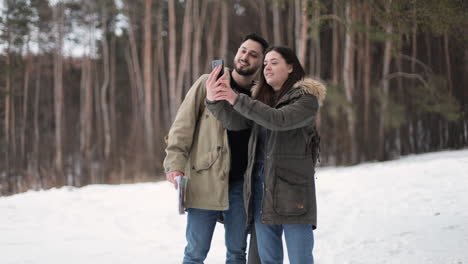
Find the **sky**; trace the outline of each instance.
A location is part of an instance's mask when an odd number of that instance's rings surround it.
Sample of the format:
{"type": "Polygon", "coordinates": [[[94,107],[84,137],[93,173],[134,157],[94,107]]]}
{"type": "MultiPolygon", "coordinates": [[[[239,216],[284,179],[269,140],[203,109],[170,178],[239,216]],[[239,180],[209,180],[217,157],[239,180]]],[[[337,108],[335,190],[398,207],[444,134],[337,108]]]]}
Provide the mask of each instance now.
{"type": "MultiPolygon", "coordinates": [[[[403,263],[420,264],[457,264],[468,263],[468,191],[468,149],[456,151],[447,151],[408,156],[395,161],[367,163],[349,167],[332,167],[318,168],[316,178],[318,206],[318,229],[314,230],[315,241],[314,256],[317,264],[399,264],[403,263]]],[[[0,197],[0,248],[2,264],[84,264],[155,263],[172,264],[181,263],[185,242],[184,238],[186,215],[179,215],[177,208],[177,193],[168,182],[155,182],[123,185],[92,185],[81,188],[66,187],[42,191],[32,191],[7,197],[0,197]]],[[[225,252],[222,225],[218,223],[206,264],[224,263],[225,252]]]]}

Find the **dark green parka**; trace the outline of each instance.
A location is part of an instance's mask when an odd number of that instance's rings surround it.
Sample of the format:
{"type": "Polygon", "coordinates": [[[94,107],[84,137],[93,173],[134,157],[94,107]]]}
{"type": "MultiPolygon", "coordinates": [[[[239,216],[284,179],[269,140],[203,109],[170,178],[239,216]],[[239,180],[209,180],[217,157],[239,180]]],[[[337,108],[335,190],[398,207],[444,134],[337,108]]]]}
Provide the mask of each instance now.
{"type": "Polygon", "coordinates": [[[207,107],[226,129],[233,130],[241,130],[252,126],[252,132],[249,142],[249,151],[248,166],[245,174],[244,185],[244,202],[250,224],[253,217],[252,202],[252,181],[258,132],[259,125],[267,128],[266,155],[264,162],[265,180],[261,219],[264,224],[311,224],[315,229],[317,225],[317,215],[315,185],[315,164],[317,157],[317,143],[318,135],[316,134],[315,123],[319,108],[326,94],[325,86],[317,81],[307,78],[296,83],[291,90],[286,93],[273,108],[261,102],[244,95],[240,94],[232,107],[225,101],[207,102],[207,107]]]}

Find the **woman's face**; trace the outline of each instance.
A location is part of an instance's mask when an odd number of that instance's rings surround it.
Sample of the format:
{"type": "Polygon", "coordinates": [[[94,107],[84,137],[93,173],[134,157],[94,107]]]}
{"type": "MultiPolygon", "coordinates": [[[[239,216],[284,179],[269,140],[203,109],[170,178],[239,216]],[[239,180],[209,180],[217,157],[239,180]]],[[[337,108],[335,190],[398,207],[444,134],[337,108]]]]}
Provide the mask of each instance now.
{"type": "Polygon", "coordinates": [[[264,71],[263,73],[265,77],[267,83],[276,91],[280,90],[282,86],[287,79],[289,75],[293,69],[292,65],[286,63],[285,59],[281,55],[281,54],[275,51],[270,51],[265,55],[264,64],[264,71]]]}

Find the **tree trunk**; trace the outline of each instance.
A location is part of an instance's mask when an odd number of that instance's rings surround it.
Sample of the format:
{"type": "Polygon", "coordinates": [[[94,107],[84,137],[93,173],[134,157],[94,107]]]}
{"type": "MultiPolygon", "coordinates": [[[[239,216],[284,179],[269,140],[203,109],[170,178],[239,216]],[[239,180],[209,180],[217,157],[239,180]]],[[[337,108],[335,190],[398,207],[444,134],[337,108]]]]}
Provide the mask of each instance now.
{"type": "Polygon", "coordinates": [[[91,54],[93,53],[92,48],[95,44],[94,39],[95,28],[89,25],[87,34],[91,37],[88,38],[87,48],[88,52],[83,59],[81,68],[80,93],[80,130],[79,134],[80,138],[80,172],[77,176],[74,184],[79,187],[84,186],[91,183],[92,153],[92,133],[94,116],[93,115],[93,90],[94,90],[92,78],[92,71],[93,73],[91,54]]]}
{"type": "Polygon", "coordinates": [[[4,149],[5,153],[6,175],[5,177],[7,180],[7,189],[6,193],[12,193],[13,189],[12,190],[12,185],[9,178],[10,178],[11,163],[10,162],[11,159],[10,154],[10,132],[11,122],[10,124],[11,116],[11,103],[12,99],[11,92],[12,94],[11,85],[11,60],[9,47],[10,43],[8,43],[6,53],[6,84],[5,89],[6,87],[5,102],[5,122],[4,120],[5,125],[4,129],[5,141],[5,145],[4,149]]]}
{"type": "MultiPolygon", "coordinates": [[[[392,46],[393,44],[391,39],[387,38],[385,41],[384,48],[383,66],[382,75],[383,80],[382,81],[382,85],[381,112],[380,110],[381,117],[379,125],[379,140],[378,151],[379,159],[384,160],[385,158],[385,125],[387,121],[386,118],[388,107],[389,80],[387,77],[390,71],[390,66],[392,57],[391,54],[392,46]]],[[[387,22],[385,26],[385,32],[388,36],[393,33],[393,26],[391,22],[387,22]]],[[[391,2],[390,0],[387,7],[387,11],[391,2]]]]}
{"type": "Polygon", "coordinates": [[[414,73],[415,73],[415,69],[417,56],[417,28],[416,11],[416,7],[414,6],[412,11],[413,15],[412,37],[412,57],[413,59],[411,65],[411,72],[414,73]]]}
{"type": "MultiPolygon", "coordinates": [[[[338,84],[339,80],[339,48],[340,36],[339,32],[338,23],[336,20],[333,20],[332,25],[332,83],[336,85],[338,84]]],[[[338,15],[339,17],[338,12],[337,2],[333,0],[333,12],[337,17],[338,15]]]]}
{"type": "MultiPolygon", "coordinates": [[[[132,62],[134,79],[138,103],[138,107],[142,108],[138,111],[143,111],[143,90],[144,90],[143,86],[142,73],[140,65],[140,60],[138,54],[138,47],[134,30],[131,22],[128,28],[128,32],[130,52],[132,62]]],[[[129,11],[130,5],[126,12],[128,12],[127,16],[130,21],[132,21],[132,16],[130,10],[129,11]]]]}
{"type": "Polygon", "coordinates": [[[425,34],[426,49],[427,53],[427,65],[432,65],[432,49],[431,40],[429,34],[425,34]]]}
{"type": "Polygon", "coordinates": [[[262,37],[266,39],[268,41],[270,40],[268,23],[267,6],[266,8],[265,0],[258,0],[260,3],[260,15],[261,27],[262,37]]]}
{"type": "MultiPolygon", "coordinates": [[[[412,18],[411,41],[411,73],[416,73],[416,65],[418,53],[417,30],[418,25],[417,22],[417,16],[416,18],[417,12],[416,1],[413,1],[412,14],[412,18]]],[[[407,123],[402,131],[403,145],[402,153],[403,155],[407,154],[412,153],[415,151],[414,139],[413,141],[412,133],[414,120],[415,119],[412,112],[408,117],[408,121],[407,123]]],[[[408,97],[407,99],[405,95],[404,103],[407,104],[409,103],[408,97]]],[[[410,82],[409,82],[411,86],[415,86],[415,82],[411,80],[410,82]]]]}
{"type": "MultiPolygon", "coordinates": [[[[140,46],[137,44],[135,30],[132,21],[139,21],[139,17],[135,18],[133,15],[135,10],[130,10],[131,6],[127,0],[128,10],[127,8],[128,15],[127,15],[130,21],[130,25],[128,31],[129,50],[125,55],[127,60],[130,60],[128,64],[130,72],[130,76],[132,92],[131,91],[133,111],[131,125],[133,128],[129,137],[131,144],[135,146],[135,151],[141,149],[148,150],[148,144],[146,144],[146,135],[145,110],[143,75],[138,52],[140,46]]],[[[144,161],[136,156],[134,161],[144,163],[144,161]]],[[[137,163],[135,166],[139,166],[137,163]]]]}
{"type": "Polygon", "coordinates": [[[160,51],[163,46],[162,33],[162,10],[163,8],[161,3],[157,6],[156,35],[156,44],[154,50],[153,60],[154,64],[153,71],[154,80],[153,81],[155,89],[154,92],[153,113],[154,127],[153,125],[154,132],[155,154],[155,167],[156,171],[161,166],[157,165],[162,163],[163,152],[164,148],[163,142],[163,138],[166,133],[166,124],[165,113],[168,112],[164,110],[169,108],[167,104],[167,108],[162,108],[162,105],[167,102],[168,97],[162,98],[163,91],[161,90],[167,88],[161,84],[160,68],[165,68],[164,57],[160,51]]]}
{"type": "Polygon", "coordinates": [[[200,59],[201,51],[202,33],[205,26],[206,16],[208,5],[208,0],[203,0],[201,4],[201,13],[198,5],[199,1],[194,1],[194,19],[195,29],[193,45],[192,60],[193,69],[192,72],[192,80],[196,80],[200,76],[201,70],[200,71],[201,65],[200,59]]]}
{"type": "Polygon", "coordinates": [[[354,33],[351,28],[352,18],[351,9],[352,9],[350,1],[346,3],[346,21],[347,27],[345,37],[344,55],[343,80],[345,89],[345,93],[347,100],[351,103],[353,98],[354,88],[354,51],[355,53],[354,46],[354,33]]]}
{"type": "MultiPolygon", "coordinates": [[[[116,38],[115,34],[111,34],[110,53],[110,79],[109,102],[109,107],[110,129],[111,142],[110,140],[111,149],[110,147],[112,153],[115,153],[117,149],[117,145],[118,141],[117,136],[118,136],[117,132],[116,119],[116,79],[116,38]]],[[[116,156],[111,154],[111,156],[116,156]]]]}
{"type": "Polygon", "coordinates": [[[39,171],[40,157],[39,151],[40,141],[39,116],[39,99],[41,92],[41,84],[42,62],[42,57],[43,56],[39,55],[37,64],[36,77],[35,89],[34,102],[34,107],[33,111],[34,115],[33,119],[34,129],[34,139],[32,157],[33,164],[34,169],[34,173],[36,176],[36,189],[43,188],[44,184],[41,175],[39,171]]]}
{"type": "Polygon", "coordinates": [[[147,157],[150,162],[148,163],[150,167],[155,167],[151,164],[154,164],[154,152],[153,111],[153,94],[152,71],[152,4],[152,0],[145,0],[144,30],[144,74],[145,106],[144,104],[145,109],[144,113],[145,121],[145,129],[146,147],[148,156],[147,157]]]}
{"type": "MultiPolygon", "coordinates": [[[[316,54],[315,59],[316,57],[316,61],[315,68],[316,66],[315,76],[319,77],[320,79],[322,71],[321,69],[322,63],[321,65],[322,56],[321,58],[322,53],[321,46],[321,40],[320,31],[321,23],[319,23],[316,30],[316,39],[315,37],[316,47],[315,45],[316,54]]],[[[316,17],[317,18],[321,16],[320,11],[320,1],[316,0],[315,18],[316,17]]]]}
{"type": "Polygon", "coordinates": [[[104,139],[104,156],[105,160],[108,160],[111,150],[111,141],[110,126],[109,115],[108,94],[110,78],[110,73],[109,50],[109,46],[107,38],[107,10],[104,9],[102,13],[102,21],[103,35],[102,39],[103,57],[103,76],[104,74],[103,83],[101,89],[100,101],[102,114],[103,125],[104,139]]]}
{"type": "Polygon", "coordinates": [[[444,49],[446,65],[447,74],[447,78],[449,94],[452,94],[453,89],[453,85],[450,60],[449,40],[448,34],[446,31],[444,34],[444,49]]]}
{"type": "Polygon", "coordinates": [[[181,99],[178,95],[176,79],[177,77],[176,51],[177,47],[176,42],[176,28],[175,5],[174,0],[168,0],[168,8],[169,26],[168,24],[169,32],[169,67],[169,86],[170,106],[171,120],[174,120],[178,107],[181,103],[181,99]]]}
{"type": "MultiPolygon", "coordinates": [[[[370,0],[367,0],[366,3],[365,21],[366,29],[365,39],[364,58],[365,56],[364,65],[364,78],[363,82],[364,90],[364,139],[369,139],[370,133],[369,129],[370,103],[370,98],[371,96],[370,92],[371,86],[371,69],[372,59],[370,34],[371,20],[371,13],[370,0]]],[[[365,152],[368,156],[369,154],[370,146],[365,146],[366,151],[365,152]]]]}
{"type": "Polygon", "coordinates": [[[221,37],[219,53],[219,58],[226,60],[226,57],[228,49],[229,26],[228,21],[229,23],[229,8],[227,4],[227,1],[221,1],[221,37]]]}
{"type": "MultiPolygon", "coordinates": [[[[403,80],[401,76],[397,78],[398,95],[399,94],[400,96],[399,101],[402,102],[403,98],[402,99],[403,87],[403,80]]],[[[402,56],[398,56],[395,58],[395,62],[396,66],[398,72],[403,72],[403,67],[402,56]]],[[[399,36],[398,44],[396,48],[395,49],[401,54],[403,54],[403,48],[401,44],[403,40],[402,41],[402,36],[399,36]]]]}
{"type": "MultiPolygon", "coordinates": [[[[363,111],[364,101],[363,90],[365,59],[365,41],[366,37],[365,30],[359,30],[356,34],[356,54],[355,65],[356,69],[355,73],[356,75],[356,79],[355,83],[357,99],[355,99],[355,103],[359,106],[355,108],[356,130],[356,152],[357,160],[360,161],[363,159],[366,146],[363,144],[364,140],[362,137],[364,133],[363,132],[363,126],[357,123],[362,123],[362,119],[359,118],[363,111]]],[[[366,5],[365,1],[356,3],[355,18],[355,23],[365,26],[365,11],[366,5]]]]}
{"type": "MultiPolygon", "coordinates": [[[[63,144],[64,126],[63,122],[64,108],[63,79],[63,60],[62,53],[64,29],[64,5],[60,3],[53,9],[54,21],[56,21],[55,29],[56,45],[54,55],[54,101],[55,123],[55,165],[57,176],[59,177],[63,176],[63,171],[64,167],[63,162],[63,144]]],[[[57,178],[55,183],[59,186],[63,185],[66,182],[57,178]]]]}
{"type": "Polygon", "coordinates": [[[298,55],[299,55],[300,48],[301,42],[300,44],[301,34],[301,25],[302,15],[301,4],[301,0],[295,0],[294,3],[294,29],[295,49],[298,55]]]}
{"type": "Polygon", "coordinates": [[[282,44],[281,27],[281,20],[280,15],[279,4],[280,3],[276,2],[272,4],[273,22],[274,41],[275,45],[280,45],[282,44]]]}
{"type": "Polygon", "coordinates": [[[321,24],[319,20],[320,18],[320,3],[318,0],[314,0],[314,8],[313,6],[314,13],[313,18],[318,22],[312,25],[312,36],[311,57],[310,55],[311,59],[310,73],[316,77],[320,77],[321,73],[321,57],[320,34],[320,24],[321,24]]]}
{"type": "Polygon", "coordinates": [[[128,69],[130,86],[130,94],[132,109],[132,115],[130,123],[131,123],[131,129],[129,137],[129,144],[134,145],[138,145],[140,137],[141,131],[141,115],[142,117],[141,108],[139,105],[139,96],[137,91],[135,77],[134,72],[135,72],[133,63],[130,52],[130,47],[127,47],[124,54],[128,69]]]}
{"type": "MultiPolygon", "coordinates": [[[[361,30],[356,33],[356,57],[355,61],[356,67],[356,80],[355,84],[356,90],[360,90],[363,86],[364,64],[365,32],[361,30]]],[[[356,5],[355,15],[356,23],[361,25],[365,25],[365,2],[358,2],[356,5]]],[[[359,98],[361,99],[361,91],[357,91],[356,93],[359,94],[359,98]]],[[[360,105],[362,105],[361,100],[358,100],[360,105]]]]}
{"type": "Polygon", "coordinates": [[[29,44],[27,44],[28,48],[27,53],[24,82],[23,89],[23,113],[21,129],[20,147],[21,165],[22,166],[26,165],[27,160],[25,147],[27,126],[28,122],[27,121],[28,106],[29,106],[28,102],[29,98],[29,84],[30,74],[32,66],[32,56],[30,53],[29,48],[29,44]]]}
{"type": "Polygon", "coordinates": [[[306,51],[308,39],[308,10],[308,1],[303,1],[303,6],[296,6],[296,8],[301,8],[301,24],[300,37],[298,43],[299,43],[297,49],[298,53],[298,57],[302,66],[305,67],[306,57],[306,51]]]}
{"type": "Polygon", "coordinates": [[[191,63],[192,37],[192,7],[193,1],[191,0],[186,1],[185,9],[183,30],[182,41],[182,51],[180,55],[179,62],[179,73],[177,79],[177,94],[178,98],[182,101],[182,99],[190,87],[191,86],[187,87],[187,82],[190,78],[191,63]]]}
{"type": "Polygon", "coordinates": [[[214,56],[214,43],[215,37],[219,36],[218,35],[216,31],[219,19],[220,8],[218,7],[220,3],[216,2],[211,5],[213,9],[212,11],[212,15],[209,28],[208,33],[206,40],[206,51],[207,53],[205,65],[205,69],[209,69],[211,64],[211,60],[213,60],[214,56]]]}
{"type": "MultiPolygon", "coordinates": [[[[402,77],[398,77],[397,80],[397,87],[398,89],[397,94],[398,102],[404,102],[405,96],[404,94],[403,81],[402,77]]],[[[401,128],[400,126],[397,130],[396,128],[395,135],[396,150],[400,156],[402,152],[401,135],[401,128]]],[[[403,69],[402,56],[397,56],[395,60],[396,67],[398,72],[403,72],[403,69]]],[[[399,38],[398,45],[397,49],[401,55],[403,53],[402,42],[402,36],[400,34],[399,38]]]]}
{"type": "Polygon", "coordinates": [[[346,27],[344,53],[343,80],[346,98],[348,104],[345,110],[348,123],[349,149],[348,147],[349,158],[349,162],[353,164],[357,161],[356,157],[355,130],[355,119],[353,110],[352,105],[353,105],[354,83],[354,52],[355,54],[354,46],[354,33],[351,28],[351,24],[353,20],[354,16],[354,7],[352,6],[355,2],[347,2],[345,7],[346,27]]]}
{"type": "Polygon", "coordinates": [[[295,15],[294,1],[287,1],[288,7],[287,29],[287,45],[292,48],[293,47],[295,47],[294,31],[291,29],[294,29],[295,25],[294,24],[295,19],[294,15],[295,15]]]}
{"type": "Polygon", "coordinates": [[[130,47],[127,46],[125,49],[125,53],[124,53],[126,64],[127,62],[127,70],[129,79],[130,87],[130,94],[132,110],[132,114],[133,114],[132,118],[132,122],[134,122],[138,116],[139,111],[138,104],[138,99],[136,93],[136,88],[134,72],[133,65],[130,53],[130,47]]]}
{"type": "MultiPolygon", "coordinates": [[[[98,171],[101,165],[101,162],[95,162],[98,161],[102,161],[103,154],[104,136],[103,118],[100,105],[101,103],[101,97],[99,79],[99,74],[94,70],[91,74],[93,83],[94,101],[94,107],[96,119],[95,125],[96,137],[94,146],[96,146],[96,156],[93,156],[93,160],[91,162],[98,166],[91,166],[91,171],[92,184],[103,183],[103,174],[98,171]]],[[[96,69],[97,71],[97,64],[96,69]]]]}
{"type": "Polygon", "coordinates": [[[155,106],[165,110],[162,113],[163,120],[162,124],[164,133],[166,133],[170,125],[171,119],[170,107],[170,98],[168,88],[166,69],[167,65],[166,62],[164,45],[164,41],[162,37],[164,19],[163,18],[163,7],[161,2],[157,12],[158,14],[157,32],[156,34],[157,38],[156,47],[157,51],[156,53],[158,58],[155,62],[155,66],[158,70],[159,82],[159,87],[161,99],[159,105],[155,106]]]}
{"type": "Polygon", "coordinates": [[[92,71],[91,66],[91,59],[88,57],[83,60],[81,83],[80,110],[80,150],[82,162],[82,170],[83,172],[77,180],[76,185],[78,186],[82,186],[90,183],[88,175],[89,175],[90,162],[91,158],[91,141],[92,131],[93,115],[92,110],[93,95],[92,91],[93,89],[92,84],[91,73],[92,71]]]}

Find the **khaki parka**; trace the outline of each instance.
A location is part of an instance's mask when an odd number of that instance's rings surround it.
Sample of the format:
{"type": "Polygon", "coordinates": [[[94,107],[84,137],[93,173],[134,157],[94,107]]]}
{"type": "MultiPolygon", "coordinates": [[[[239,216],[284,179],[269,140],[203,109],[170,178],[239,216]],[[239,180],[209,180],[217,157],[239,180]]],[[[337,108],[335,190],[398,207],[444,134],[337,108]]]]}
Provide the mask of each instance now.
{"type": "Polygon", "coordinates": [[[319,82],[308,78],[296,83],[291,90],[286,93],[273,108],[247,96],[240,94],[232,107],[225,101],[207,102],[207,107],[227,130],[240,130],[251,127],[252,131],[249,143],[249,156],[247,169],[244,178],[244,203],[250,224],[253,218],[252,197],[252,184],[257,138],[257,132],[260,125],[267,129],[266,156],[264,163],[265,180],[264,184],[261,219],[264,224],[311,224],[315,229],[317,225],[317,214],[315,184],[315,165],[318,153],[318,137],[315,127],[315,123],[319,108],[325,97],[326,91],[325,86],[319,82]]]}
{"type": "Polygon", "coordinates": [[[205,85],[209,75],[205,74],[200,77],[192,86],[188,92],[179,109],[168,135],[165,159],[163,163],[166,172],[173,171],[181,171],[188,177],[186,193],[185,208],[194,208],[212,210],[227,210],[229,206],[228,196],[228,192],[230,161],[230,153],[227,135],[226,131],[220,123],[205,106],[206,90],[205,85]]]}

